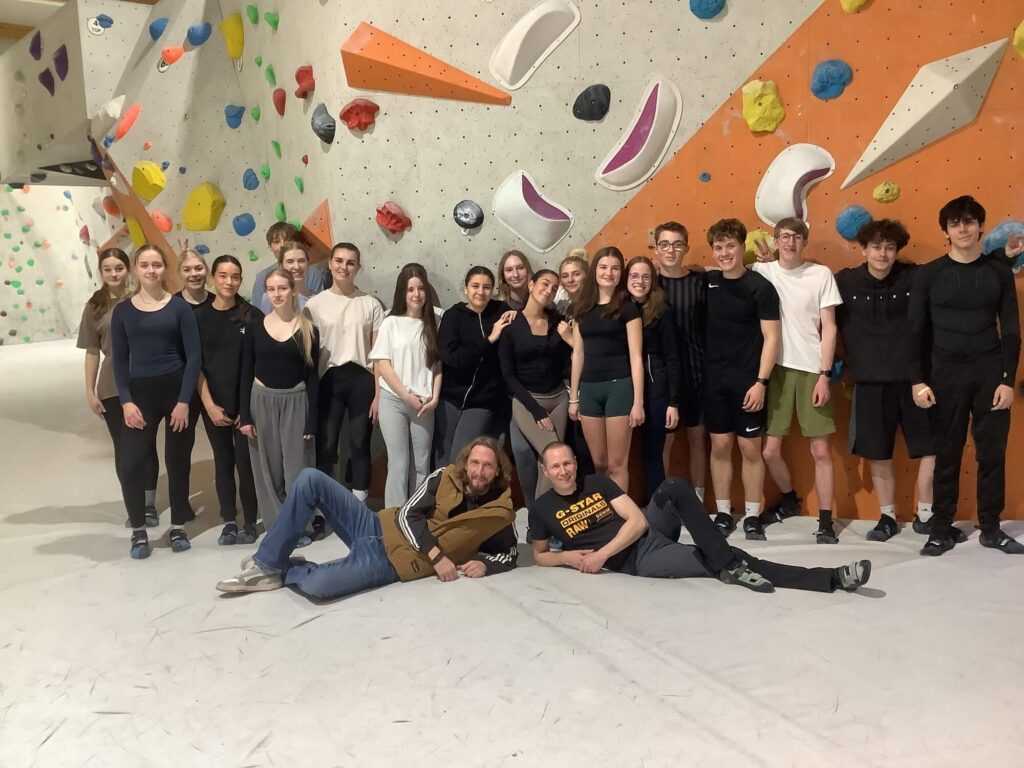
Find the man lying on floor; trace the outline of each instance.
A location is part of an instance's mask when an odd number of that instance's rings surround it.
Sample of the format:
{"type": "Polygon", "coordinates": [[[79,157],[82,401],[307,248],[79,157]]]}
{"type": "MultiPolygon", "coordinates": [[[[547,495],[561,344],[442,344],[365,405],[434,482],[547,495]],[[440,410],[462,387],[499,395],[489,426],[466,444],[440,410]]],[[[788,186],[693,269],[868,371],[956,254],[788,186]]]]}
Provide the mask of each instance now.
{"type": "Polygon", "coordinates": [[[254,555],[243,559],[241,575],[217,583],[217,589],[224,592],[266,591],[289,585],[316,599],[340,597],[400,581],[411,581],[435,574],[442,582],[454,581],[461,575],[472,579],[514,569],[518,556],[509,483],[511,466],[495,439],[481,436],[468,443],[453,464],[433,472],[402,507],[373,512],[348,490],[321,471],[307,468],[300,473],[286,499],[279,516],[254,555]],[[314,510],[319,508],[334,531],[351,550],[346,557],[319,565],[290,557],[314,510]]]}
{"type": "Polygon", "coordinates": [[[759,592],[773,592],[775,587],[830,592],[840,589],[851,592],[868,582],[872,563],[866,559],[836,568],[806,568],[757,559],[728,544],[720,528],[712,521],[689,484],[677,478],[669,478],[656,489],[646,510],[641,510],[610,478],[596,473],[578,481],[575,455],[569,446],[555,441],[542,452],[543,470],[554,488],[537,499],[529,510],[529,536],[538,566],[568,565],[584,573],[596,573],[604,568],[632,575],[659,578],[677,578],[715,576],[727,584],[737,584],[759,592]],[[686,528],[695,543],[691,545],[677,542],[682,527],[686,528]],[[561,552],[550,551],[549,540],[554,538],[565,547],[561,552]]]}

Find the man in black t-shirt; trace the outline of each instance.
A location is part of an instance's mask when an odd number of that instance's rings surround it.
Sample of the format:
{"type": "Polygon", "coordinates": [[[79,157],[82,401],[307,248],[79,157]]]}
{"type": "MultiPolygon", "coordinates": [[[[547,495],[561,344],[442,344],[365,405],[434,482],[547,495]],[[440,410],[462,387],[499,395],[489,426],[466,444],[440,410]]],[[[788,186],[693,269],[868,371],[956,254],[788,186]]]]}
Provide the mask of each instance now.
{"type": "Polygon", "coordinates": [[[554,488],[536,499],[529,509],[529,534],[538,566],[567,565],[584,573],[597,573],[605,568],[623,573],[654,578],[676,578],[716,576],[725,583],[741,585],[758,592],[771,592],[777,587],[830,592],[840,589],[852,592],[868,581],[872,564],[867,559],[837,568],[806,568],[760,560],[728,545],[726,538],[704,510],[690,484],[670,477],[656,491],[644,512],[607,477],[597,474],[578,481],[574,453],[565,443],[554,442],[542,452],[543,470],[554,488]],[[677,542],[683,526],[690,533],[694,546],[677,542]],[[564,551],[552,552],[548,543],[553,538],[562,543],[564,551]]]}
{"type": "Polygon", "coordinates": [[[713,224],[706,234],[714,259],[721,270],[707,273],[707,362],[705,382],[705,424],[711,436],[711,471],[717,510],[715,521],[727,536],[735,527],[730,496],[733,474],[733,442],[738,443],[742,459],[741,473],[744,490],[743,530],[748,540],[765,540],[760,510],[765,468],[762,452],[762,440],[766,424],[765,394],[780,345],[780,309],[778,292],[766,278],[745,268],[744,262],[746,227],[737,219],[723,219],[713,224]]]}

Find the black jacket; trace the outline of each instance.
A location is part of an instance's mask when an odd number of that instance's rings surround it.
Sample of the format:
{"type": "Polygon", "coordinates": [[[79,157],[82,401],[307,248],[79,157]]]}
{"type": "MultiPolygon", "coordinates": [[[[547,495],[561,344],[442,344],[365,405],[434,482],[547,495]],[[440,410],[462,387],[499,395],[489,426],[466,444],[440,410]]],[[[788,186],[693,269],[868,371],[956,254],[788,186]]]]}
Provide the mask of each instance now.
{"type": "Polygon", "coordinates": [[[438,343],[442,366],[441,397],[461,409],[474,408],[496,409],[500,403],[508,401],[501,372],[497,345],[487,341],[495,322],[509,308],[502,302],[492,299],[482,313],[476,313],[463,303],[455,304],[443,314],[438,332],[438,343]]]}
{"type": "Polygon", "coordinates": [[[669,406],[679,407],[682,378],[682,370],[679,349],[679,332],[672,310],[666,306],[658,317],[643,327],[643,358],[645,377],[644,400],[650,400],[667,398],[669,406]]]}

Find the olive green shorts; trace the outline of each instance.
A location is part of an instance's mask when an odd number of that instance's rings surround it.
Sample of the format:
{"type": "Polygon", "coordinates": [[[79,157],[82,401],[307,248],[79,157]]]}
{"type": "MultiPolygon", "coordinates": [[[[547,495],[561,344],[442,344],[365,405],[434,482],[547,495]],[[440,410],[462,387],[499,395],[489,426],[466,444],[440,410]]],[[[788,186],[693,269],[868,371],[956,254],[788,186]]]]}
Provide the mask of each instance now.
{"type": "Polygon", "coordinates": [[[633,380],[629,377],[601,382],[581,382],[579,390],[579,415],[590,417],[609,418],[629,415],[633,404],[633,380]]]}
{"type": "Polygon", "coordinates": [[[813,391],[819,377],[818,373],[807,372],[776,365],[772,372],[767,394],[767,432],[768,436],[783,437],[789,435],[793,417],[795,411],[802,435],[809,438],[822,437],[833,434],[836,430],[833,414],[833,402],[831,397],[824,406],[816,407],[812,405],[813,391]]]}

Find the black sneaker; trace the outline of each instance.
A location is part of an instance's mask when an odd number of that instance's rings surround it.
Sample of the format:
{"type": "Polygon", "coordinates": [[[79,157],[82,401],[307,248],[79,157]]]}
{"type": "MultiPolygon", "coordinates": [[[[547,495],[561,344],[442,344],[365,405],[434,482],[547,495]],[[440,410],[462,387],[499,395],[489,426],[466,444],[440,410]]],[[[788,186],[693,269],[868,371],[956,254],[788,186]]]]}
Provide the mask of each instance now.
{"type": "Polygon", "coordinates": [[[183,528],[172,528],[170,532],[170,546],[173,552],[183,552],[189,550],[191,546],[187,535],[183,528]]]}
{"type": "Polygon", "coordinates": [[[313,518],[311,525],[312,529],[311,539],[315,541],[323,540],[326,536],[326,527],[325,518],[321,515],[317,514],[313,518]]]}
{"type": "Polygon", "coordinates": [[[258,536],[256,525],[251,523],[249,524],[245,524],[241,532],[239,532],[236,538],[237,544],[252,544],[257,540],[258,536]]]}
{"type": "Polygon", "coordinates": [[[728,513],[720,513],[715,514],[714,522],[720,529],[724,536],[728,537],[736,528],[736,522],[732,515],[728,513]]]}
{"type": "Polygon", "coordinates": [[[940,537],[934,536],[930,536],[926,543],[919,552],[924,556],[940,556],[954,547],[954,542],[952,538],[948,536],[940,537]]]}
{"type": "Polygon", "coordinates": [[[827,523],[819,522],[819,528],[815,533],[816,543],[821,544],[838,544],[838,537],[831,522],[827,523]]]}
{"type": "Polygon", "coordinates": [[[800,515],[800,498],[791,503],[783,499],[780,502],[767,508],[760,516],[763,524],[768,525],[783,522],[785,519],[800,515]]]}
{"type": "Polygon", "coordinates": [[[923,535],[931,535],[932,522],[930,518],[928,521],[922,521],[915,513],[915,516],[912,525],[914,532],[923,535]]]}
{"type": "Polygon", "coordinates": [[[145,521],[146,527],[151,528],[156,527],[160,524],[159,515],[155,506],[150,505],[146,507],[145,514],[145,521]]]}
{"type": "Polygon", "coordinates": [[[227,522],[224,526],[218,540],[218,545],[225,546],[237,544],[238,534],[238,528],[236,522],[227,522]]]}
{"type": "Polygon", "coordinates": [[[955,544],[959,544],[967,542],[969,537],[966,532],[954,525],[950,525],[949,534],[955,544]]]}
{"type": "Polygon", "coordinates": [[[1024,554],[1024,544],[1009,536],[999,528],[992,531],[984,531],[980,534],[979,543],[984,547],[997,549],[1007,554],[1024,554]]]}
{"type": "Polygon", "coordinates": [[[719,573],[720,580],[726,584],[743,586],[756,592],[765,593],[775,592],[772,583],[759,574],[750,569],[746,561],[741,561],[732,568],[724,570],[719,573]]]}
{"type": "Polygon", "coordinates": [[[870,541],[885,542],[900,532],[899,526],[895,520],[887,515],[882,515],[875,527],[866,534],[866,539],[870,541]]]}
{"type": "Polygon", "coordinates": [[[836,569],[836,574],[839,587],[843,590],[849,592],[853,592],[868,582],[871,572],[871,562],[868,560],[859,560],[836,569]]]}
{"type": "Polygon", "coordinates": [[[131,541],[130,556],[134,559],[145,559],[149,557],[150,551],[147,532],[144,529],[139,531],[133,531],[131,541]]]}
{"type": "Polygon", "coordinates": [[[743,521],[743,531],[747,540],[764,541],[766,540],[763,524],[759,516],[746,516],[743,521]]]}

